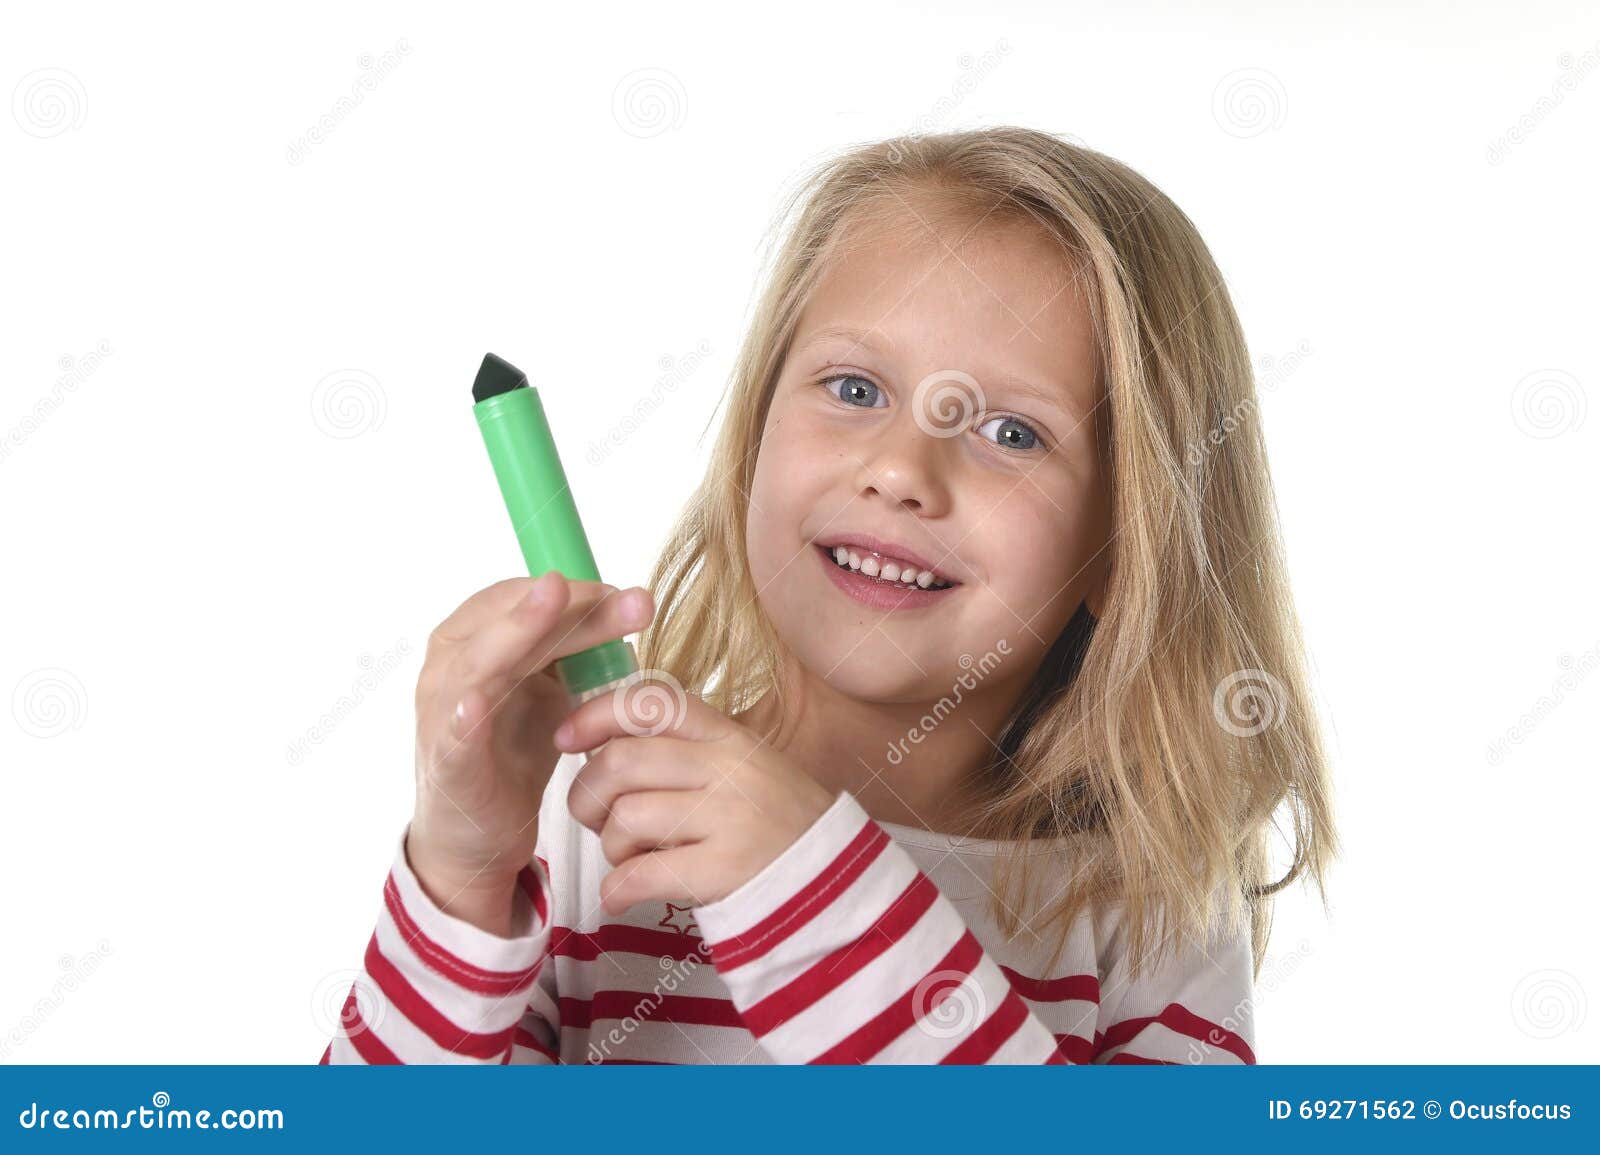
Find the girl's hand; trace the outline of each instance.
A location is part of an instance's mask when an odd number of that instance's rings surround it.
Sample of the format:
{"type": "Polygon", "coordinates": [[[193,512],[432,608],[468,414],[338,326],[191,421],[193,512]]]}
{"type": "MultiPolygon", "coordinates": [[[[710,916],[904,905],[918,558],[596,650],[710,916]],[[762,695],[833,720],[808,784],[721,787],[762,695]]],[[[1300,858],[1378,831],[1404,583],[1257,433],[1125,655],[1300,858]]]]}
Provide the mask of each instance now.
{"type": "Polygon", "coordinates": [[[540,577],[504,580],[474,594],[431,633],[417,686],[416,801],[406,847],[408,861],[432,899],[486,929],[502,930],[509,922],[516,876],[534,854],[540,799],[559,756],[550,736],[568,710],[567,698],[551,665],[555,660],[630,633],[647,623],[654,610],[648,590],[619,591],[603,583],[571,581],[553,570],[540,577]]]}
{"type": "Polygon", "coordinates": [[[615,915],[647,899],[705,906],[735,891],[791,846],[834,802],[836,796],[751,731],[669,681],[644,680],[581,704],[556,733],[556,746],[567,751],[590,750],[604,743],[576,776],[568,795],[569,810],[580,823],[600,834],[605,858],[615,867],[601,882],[602,908],[615,915]],[[669,718],[646,726],[629,715],[634,699],[668,704],[669,718]]]}

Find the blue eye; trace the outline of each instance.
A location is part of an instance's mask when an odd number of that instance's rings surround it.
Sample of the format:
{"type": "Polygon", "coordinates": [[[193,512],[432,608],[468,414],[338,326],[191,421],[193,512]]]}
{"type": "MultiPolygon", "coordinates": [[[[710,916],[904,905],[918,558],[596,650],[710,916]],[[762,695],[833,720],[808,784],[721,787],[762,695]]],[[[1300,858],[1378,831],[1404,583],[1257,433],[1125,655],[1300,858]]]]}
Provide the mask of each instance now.
{"type": "Polygon", "coordinates": [[[844,374],[828,378],[821,382],[833,395],[846,403],[860,407],[883,407],[876,404],[877,400],[883,400],[881,390],[872,382],[862,377],[851,374],[844,374]],[[832,387],[839,382],[852,382],[841,392],[832,387]]]}
{"type": "Polygon", "coordinates": [[[996,417],[979,427],[980,433],[992,426],[999,425],[1000,440],[995,443],[1005,448],[1016,450],[1026,450],[1034,447],[1040,442],[1037,434],[1026,424],[1014,418],[1008,417],[996,417]]]}

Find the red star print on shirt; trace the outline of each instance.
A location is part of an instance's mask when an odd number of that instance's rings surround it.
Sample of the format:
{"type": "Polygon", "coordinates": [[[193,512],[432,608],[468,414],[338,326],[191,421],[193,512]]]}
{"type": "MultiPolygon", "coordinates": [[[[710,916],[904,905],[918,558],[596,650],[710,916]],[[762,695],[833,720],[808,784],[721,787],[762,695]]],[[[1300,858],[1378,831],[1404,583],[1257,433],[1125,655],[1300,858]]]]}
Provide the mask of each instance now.
{"type": "Polygon", "coordinates": [[[658,925],[674,929],[683,934],[698,938],[700,936],[692,915],[692,906],[679,906],[667,901],[665,905],[667,913],[663,918],[659,920],[658,925]],[[679,918],[684,920],[684,924],[680,924],[679,918]]]}

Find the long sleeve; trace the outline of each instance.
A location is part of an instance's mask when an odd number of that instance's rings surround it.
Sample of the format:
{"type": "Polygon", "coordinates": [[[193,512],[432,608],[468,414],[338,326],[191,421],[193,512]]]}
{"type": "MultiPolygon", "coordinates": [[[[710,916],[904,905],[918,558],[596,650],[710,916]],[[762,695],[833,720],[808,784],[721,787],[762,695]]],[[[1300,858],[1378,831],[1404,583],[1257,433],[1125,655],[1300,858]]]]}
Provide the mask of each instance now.
{"type": "Polygon", "coordinates": [[[341,1026],[322,1056],[322,1064],[451,1063],[455,1064],[554,1063],[559,1050],[559,1018],[553,987],[554,966],[549,966],[553,895],[546,861],[537,856],[518,874],[512,938],[501,938],[445,912],[425,894],[408,862],[405,847],[409,825],[400,837],[384,889],[379,918],[341,1014],[341,1026]]]}
{"type": "MultiPolygon", "coordinates": [[[[775,1063],[1007,1064],[1066,1063],[1086,1057],[1078,1047],[1064,1048],[974,934],[952,902],[848,792],[841,792],[829,810],[779,857],[730,895],[694,910],[696,922],[743,1021],[775,1063]]],[[[1210,980],[1179,969],[1140,982],[1116,1001],[1133,1017],[1111,1025],[1117,1042],[1099,1041],[1105,1050],[1151,1039],[1166,1026],[1135,1026],[1166,981],[1174,1003],[1210,980]]],[[[1205,1061],[1237,1061],[1232,1053],[1210,1047],[1205,1061]]]]}
{"type": "Polygon", "coordinates": [[[1063,1063],[1053,1035],[1030,1009],[948,899],[846,790],[809,830],[763,870],[728,896],[694,910],[695,919],[745,1024],[776,1063],[1063,1063]]]}

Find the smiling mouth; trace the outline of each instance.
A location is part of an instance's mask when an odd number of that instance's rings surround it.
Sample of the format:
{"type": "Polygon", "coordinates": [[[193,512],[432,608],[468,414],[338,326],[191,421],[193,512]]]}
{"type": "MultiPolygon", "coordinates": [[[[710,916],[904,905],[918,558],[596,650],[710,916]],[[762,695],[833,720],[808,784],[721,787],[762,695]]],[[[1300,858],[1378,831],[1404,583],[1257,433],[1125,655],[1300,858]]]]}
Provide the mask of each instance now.
{"type": "Polygon", "coordinates": [[[818,549],[839,569],[879,583],[890,588],[915,589],[934,592],[953,588],[957,583],[939,577],[931,570],[925,570],[875,552],[842,545],[830,547],[819,545],[818,549]]]}
{"type": "Polygon", "coordinates": [[[918,580],[924,571],[912,569],[912,580],[906,581],[903,572],[893,580],[886,579],[881,568],[882,556],[852,548],[814,545],[815,550],[831,581],[843,594],[877,610],[909,610],[931,605],[947,598],[961,583],[941,580],[936,584],[921,585],[918,580]],[[879,574],[862,573],[861,565],[872,569],[874,564],[879,564],[879,574]],[[844,549],[846,556],[843,564],[835,557],[838,549],[844,549]],[[849,563],[849,554],[856,555],[858,566],[852,567],[849,563]]]}

